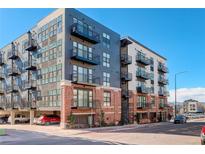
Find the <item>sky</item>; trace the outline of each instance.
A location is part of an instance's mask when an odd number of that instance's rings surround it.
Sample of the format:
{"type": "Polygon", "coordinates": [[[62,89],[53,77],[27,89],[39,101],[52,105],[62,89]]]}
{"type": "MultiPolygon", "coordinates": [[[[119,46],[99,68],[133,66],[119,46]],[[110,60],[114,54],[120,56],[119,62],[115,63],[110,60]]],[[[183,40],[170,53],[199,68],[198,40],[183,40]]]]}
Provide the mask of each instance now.
{"type": "MultiPolygon", "coordinates": [[[[167,58],[167,65],[169,69],[169,75],[168,73],[169,83],[168,88],[170,92],[169,102],[174,100],[174,76],[176,72],[186,71],[188,72],[177,76],[177,86],[178,100],[183,101],[186,99],[193,98],[205,102],[205,27],[205,9],[77,9],[104,25],[119,33],[122,37],[128,35],[134,38],[141,43],[167,58]]],[[[31,28],[37,22],[55,9],[0,9],[0,48],[7,44],[31,28]]]]}

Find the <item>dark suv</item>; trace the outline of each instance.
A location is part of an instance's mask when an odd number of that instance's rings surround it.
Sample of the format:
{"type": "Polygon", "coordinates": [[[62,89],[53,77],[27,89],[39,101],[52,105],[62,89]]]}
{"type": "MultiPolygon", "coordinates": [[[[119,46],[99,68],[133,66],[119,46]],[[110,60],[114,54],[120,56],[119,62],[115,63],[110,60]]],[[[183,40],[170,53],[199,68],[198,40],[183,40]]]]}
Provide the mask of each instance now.
{"type": "Polygon", "coordinates": [[[0,116],[0,124],[4,124],[8,123],[8,116],[0,116]]]}

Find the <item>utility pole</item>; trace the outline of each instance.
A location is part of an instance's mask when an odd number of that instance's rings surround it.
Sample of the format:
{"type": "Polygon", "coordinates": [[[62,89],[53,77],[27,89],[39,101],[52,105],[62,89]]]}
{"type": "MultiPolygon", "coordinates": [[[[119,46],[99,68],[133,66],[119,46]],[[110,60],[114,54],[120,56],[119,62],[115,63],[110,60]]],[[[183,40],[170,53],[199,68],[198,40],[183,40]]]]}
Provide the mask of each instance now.
{"type": "Polygon", "coordinates": [[[174,114],[176,118],[177,112],[177,75],[182,74],[187,72],[188,71],[185,71],[181,72],[175,73],[175,114],[174,114]]]}

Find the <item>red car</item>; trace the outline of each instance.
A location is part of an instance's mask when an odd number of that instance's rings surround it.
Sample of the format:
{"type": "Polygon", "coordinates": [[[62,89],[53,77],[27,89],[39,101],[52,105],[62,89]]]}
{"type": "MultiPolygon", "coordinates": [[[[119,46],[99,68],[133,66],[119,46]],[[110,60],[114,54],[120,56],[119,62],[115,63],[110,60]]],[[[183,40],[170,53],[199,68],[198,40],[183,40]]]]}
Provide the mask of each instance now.
{"type": "Polygon", "coordinates": [[[41,116],[37,119],[35,123],[41,125],[57,124],[61,123],[60,122],[60,117],[56,115],[43,115],[41,116]]]}
{"type": "Polygon", "coordinates": [[[203,126],[201,132],[201,144],[204,145],[205,145],[205,126],[203,126]]]}

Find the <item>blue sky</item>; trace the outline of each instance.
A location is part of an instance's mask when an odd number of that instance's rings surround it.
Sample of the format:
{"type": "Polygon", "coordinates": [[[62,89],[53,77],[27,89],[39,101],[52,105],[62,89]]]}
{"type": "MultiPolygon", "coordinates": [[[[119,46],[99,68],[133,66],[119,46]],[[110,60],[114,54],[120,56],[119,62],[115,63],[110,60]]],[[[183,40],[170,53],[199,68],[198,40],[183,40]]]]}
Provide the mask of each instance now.
{"type": "MultiPolygon", "coordinates": [[[[192,88],[201,87],[205,88],[205,47],[205,9],[79,9],[80,11],[124,36],[125,35],[129,35],[160,54],[164,56],[168,59],[168,66],[170,71],[168,75],[170,82],[169,89],[174,89],[174,73],[185,70],[189,72],[178,77],[178,88],[192,88]]],[[[0,9],[0,47],[4,46],[23,33],[28,30],[39,20],[55,9],[0,9]]]]}

